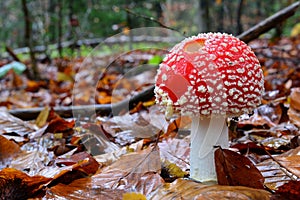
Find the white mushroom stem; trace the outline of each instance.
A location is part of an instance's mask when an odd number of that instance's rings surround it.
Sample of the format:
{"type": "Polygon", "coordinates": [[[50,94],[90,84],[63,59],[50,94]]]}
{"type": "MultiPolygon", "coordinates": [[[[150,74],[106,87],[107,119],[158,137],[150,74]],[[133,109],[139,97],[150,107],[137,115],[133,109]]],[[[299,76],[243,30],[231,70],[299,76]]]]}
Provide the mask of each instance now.
{"type": "Polygon", "coordinates": [[[195,117],[192,119],[191,130],[191,141],[190,164],[190,178],[203,182],[216,181],[216,175],[214,159],[214,146],[218,145],[225,148],[228,147],[228,129],[226,123],[226,116],[213,116],[210,118],[203,118],[195,117]]]}

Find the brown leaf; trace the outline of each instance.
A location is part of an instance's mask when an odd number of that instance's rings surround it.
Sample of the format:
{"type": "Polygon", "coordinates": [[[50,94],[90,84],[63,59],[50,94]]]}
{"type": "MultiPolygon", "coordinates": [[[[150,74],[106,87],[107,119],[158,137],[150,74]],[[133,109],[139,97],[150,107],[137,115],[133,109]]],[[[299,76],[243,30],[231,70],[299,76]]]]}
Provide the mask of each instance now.
{"type": "Polygon", "coordinates": [[[290,98],[290,107],[298,111],[300,111],[300,89],[299,87],[297,88],[293,88],[291,89],[290,98]]]}
{"type": "Polygon", "coordinates": [[[55,118],[57,119],[54,119],[50,121],[48,126],[46,130],[46,132],[55,133],[65,132],[68,131],[72,130],[75,124],[75,122],[74,120],[70,121],[68,121],[64,119],[60,118],[55,118]]]}
{"type": "Polygon", "coordinates": [[[148,148],[139,152],[135,152],[123,155],[120,159],[108,167],[115,170],[120,170],[130,173],[128,172],[140,173],[142,174],[148,172],[160,172],[161,168],[161,165],[159,151],[154,147],[148,147],[148,148]]]}
{"type": "Polygon", "coordinates": [[[296,110],[291,107],[290,107],[288,111],[288,114],[290,121],[298,127],[300,127],[300,112],[296,110]]]}
{"type": "MultiPolygon", "coordinates": [[[[84,178],[78,179],[67,185],[59,184],[51,188],[47,193],[46,197],[53,195],[70,199],[87,199],[85,198],[94,199],[123,199],[121,198],[116,198],[126,192],[136,192],[141,193],[145,195],[149,195],[163,185],[164,182],[160,175],[155,172],[147,172],[147,169],[136,171],[134,171],[138,162],[128,163],[129,165],[126,169],[123,165],[124,160],[116,161],[116,167],[107,167],[97,174],[89,178],[84,178]],[[120,168],[117,168],[118,163],[121,164],[120,168]],[[129,166],[134,164],[135,166],[129,166]]],[[[133,157],[135,157],[133,153],[133,157]]]]}
{"type": "Polygon", "coordinates": [[[271,199],[274,200],[282,200],[280,199],[289,200],[298,200],[300,196],[300,181],[289,181],[289,182],[279,187],[277,191],[273,194],[271,199]]]}
{"type": "Polygon", "coordinates": [[[172,199],[177,200],[183,199],[184,200],[188,200],[192,199],[197,200],[218,200],[225,199],[246,200],[252,199],[255,200],[257,199],[262,200],[269,200],[270,196],[270,193],[264,190],[259,189],[255,189],[242,186],[233,186],[211,185],[206,185],[188,180],[178,179],[170,184],[165,184],[165,186],[160,188],[153,196],[150,200],[168,200],[172,199]]]}
{"type": "Polygon", "coordinates": [[[290,121],[299,127],[300,127],[300,88],[293,88],[291,89],[290,100],[290,107],[288,111],[288,114],[290,121]]]}
{"type": "Polygon", "coordinates": [[[256,166],[260,171],[263,176],[264,177],[265,177],[264,185],[268,188],[272,190],[276,190],[277,188],[290,180],[292,179],[283,171],[283,170],[275,161],[268,159],[256,165],[256,166]]]}
{"type": "Polygon", "coordinates": [[[130,115],[129,113],[125,114],[121,116],[116,116],[108,120],[103,120],[102,124],[105,131],[109,133],[114,137],[116,142],[121,145],[124,145],[132,143],[141,138],[150,138],[154,136],[160,132],[160,130],[165,130],[168,125],[162,113],[158,112],[157,108],[151,108],[148,112],[144,111],[130,115]]]}
{"type": "Polygon", "coordinates": [[[292,155],[294,156],[290,156],[284,157],[286,156],[280,156],[276,157],[276,160],[280,162],[281,164],[287,168],[294,174],[299,177],[300,177],[300,165],[299,167],[300,159],[300,155],[292,155]]]}
{"type": "Polygon", "coordinates": [[[0,135],[0,170],[2,167],[2,165],[7,165],[7,162],[13,158],[19,153],[21,152],[19,145],[12,141],[11,141],[0,135]]]}
{"type": "Polygon", "coordinates": [[[268,126],[269,127],[273,127],[277,125],[280,121],[283,115],[283,110],[281,104],[275,104],[277,105],[270,104],[267,105],[262,105],[258,107],[258,108],[254,110],[254,114],[248,119],[246,119],[239,121],[238,126],[239,128],[250,127],[248,126],[255,127],[264,127],[268,126]]]}
{"type": "Polygon", "coordinates": [[[26,174],[18,170],[10,168],[6,168],[1,171],[0,172],[0,198],[3,199],[25,199],[29,198],[36,192],[41,189],[42,189],[43,185],[47,183],[52,179],[41,176],[29,176],[26,174]]]}
{"type": "Polygon", "coordinates": [[[57,159],[55,162],[56,165],[46,168],[45,168],[43,173],[41,174],[47,174],[47,176],[53,177],[53,179],[50,184],[49,182],[48,188],[59,183],[65,184],[69,184],[75,180],[89,176],[96,173],[99,168],[100,165],[92,156],[85,152],[81,152],[73,155],[69,158],[65,158],[57,159]],[[61,167],[56,167],[59,166],[61,167]]]}
{"type": "Polygon", "coordinates": [[[161,159],[163,160],[167,160],[175,164],[181,168],[183,170],[187,170],[190,168],[189,163],[190,145],[190,141],[186,138],[182,139],[174,138],[169,138],[171,139],[164,140],[158,144],[160,151],[161,159]]]}
{"type": "Polygon", "coordinates": [[[48,189],[47,193],[46,194],[45,199],[69,199],[76,200],[97,199],[101,199],[120,200],[125,192],[125,191],[121,189],[122,190],[115,189],[103,188],[99,186],[92,186],[90,183],[88,186],[88,180],[91,180],[91,178],[82,178],[84,179],[79,179],[75,181],[68,185],[60,184],[59,184],[48,189]]]}
{"type": "Polygon", "coordinates": [[[256,167],[260,170],[262,174],[265,178],[265,185],[270,189],[275,190],[282,185],[288,182],[294,178],[300,177],[300,169],[299,165],[300,161],[300,147],[295,148],[297,149],[288,150],[290,151],[284,153],[279,156],[274,157],[274,158],[277,162],[273,160],[269,159],[262,162],[256,165],[256,167]],[[280,162],[281,166],[277,163],[280,162]]]}
{"type": "Polygon", "coordinates": [[[263,182],[264,184],[264,178],[259,171],[253,164],[249,159],[233,151],[228,150],[219,148],[215,152],[215,162],[218,181],[220,185],[243,186],[245,186],[260,189],[264,188],[263,182]]]}
{"type": "MultiPolygon", "coordinates": [[[[91,155],[85,152],[81,152],[71,156],[70,158],[58,159],[56,160],[56,164],[59,165],[73,165],[77,164],[76,169],[82,171],[87,174],[87,175],[96,173],[100,165],[91,155]]],[[[75,169],[74,167],[73,170],[75,169]]]]}
{"type": "Polygon", "coordinates": [[[53,155],[45,150],[42,149],[42,148],[37,151],[35,148],[35,151],[23,151],[16,156],[11,162],[9,166],[9,167],[24,171],[25,170],[30,175],[38,175],[43,168],[51,161],[53,155]]]}
{"type": "Polygon", "coordinates": [[[34,126],[27,122],[20,120],[20,119],[13,116],[6,111],[7,110],[0,109],[0,134],[6,133],[10,133],[12,132],[16,133],[21,136],[24,136],[36,131],[36,129],[34,126]]]}
{"type": "Polygon", "coordinates": [[[164,182],[159,174],[161,166],[159,154],[158,150],[150,147],[146,149],[139,152],[130,153],[123,156],[118,160],[111,165],[103,169],[100,173],[93,176],[91,180],[92,186],[98,185],[99,187],[121,189],[125,189],[126,191],[137,192],[147,195],[154,191],[161,186],[164,182]]]}
{"type": "Polygon", "coordinates": [[[168,138],[177,135],[178,131],[180,128],[183,129],[190,125],[191,123],[191,118],[188,116],[181,116],[179,117],[170,123],[166,131],[161,137],[164,138],[168,138]]]}

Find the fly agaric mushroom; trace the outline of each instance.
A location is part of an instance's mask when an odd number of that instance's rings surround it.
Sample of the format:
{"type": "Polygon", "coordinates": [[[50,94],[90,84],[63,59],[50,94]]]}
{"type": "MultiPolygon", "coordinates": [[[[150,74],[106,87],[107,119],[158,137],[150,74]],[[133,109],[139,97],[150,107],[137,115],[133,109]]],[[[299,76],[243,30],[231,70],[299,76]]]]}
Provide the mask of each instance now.
{"type": "Polygon", "coordinates": [[[228,129],[226,123],[227,116],[235,116],[245,113],[250,113],[257,105],[261,103],[261,96],[264,91],[264,82],[263,73],[259,62],[252,50],[243,42],[231,35],[223,33],[201,33],[201,34],[187,38],[173,47],[160,65],[156,77],[156,85],[155,89],[156,103],[160,105],[162,109],[166,113],[166,117],[172,116],[175,112],[184,115],[189,115],[192,117],[191,134],[190,173],[190,177],[201,182],[216,181],[216,175],[214,161],[214,146],[217,145],[224,147],[228,147],[228,129]]]}

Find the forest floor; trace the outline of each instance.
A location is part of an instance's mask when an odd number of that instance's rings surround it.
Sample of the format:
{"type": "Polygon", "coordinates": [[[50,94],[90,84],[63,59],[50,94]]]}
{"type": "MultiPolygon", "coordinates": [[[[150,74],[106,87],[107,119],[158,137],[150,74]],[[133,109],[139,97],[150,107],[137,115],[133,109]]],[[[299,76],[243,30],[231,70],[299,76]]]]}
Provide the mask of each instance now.
{"type": "MultiPolygon", "coordinates": [[[[109,110],[107,116],[90,109],[89,105],[103,105],[100,110],[119,102],[127,103],[126,99],[139,94],[153,85],[158,63],[167,51],[154,49],[132,51],[116,58],[116,55],[92,58],[62,58],[39,64],[42,80],[29,80],[25,72],[21,73],[13,69],[0,73],[0,199],[26,199],[30,198],[59,199],[217,199],[223,197],[238,199],[297,199],[300,194],[300,146],[300,36],[291,38],[287,37],[272,41],[265,39],[256,39],[249,44],[257,55],[263,68],[265,79],[265,92],[262,103],[253,113],[229,119],[230,151],[220,149],[215,161],[226,160],[226,166],[219,166],[216,171],[226,170],[227,184],[206,185],[189,179],[190,125],[191,119],[187,117],[178,117],[168,121],[155,104],[154,96],[139,99],[131,106],[124,104],[123,109],[109,110]],[[81,110],[72,112],[73,117],[67,117],[62,114],[64,110],[58,111],[54,109],[78,106],[81,110]],[[232,158],[238,155],[246,160],[244,164],[232,158]],[[39,108],[38,113],[23,114],[33,108],[39,108]],[[247,169],[246,164],[250,160],[255,167],[253,170],[247,169]]],[[[4,67],[7,61],[1,61],[0,65],[4,67]]]]}

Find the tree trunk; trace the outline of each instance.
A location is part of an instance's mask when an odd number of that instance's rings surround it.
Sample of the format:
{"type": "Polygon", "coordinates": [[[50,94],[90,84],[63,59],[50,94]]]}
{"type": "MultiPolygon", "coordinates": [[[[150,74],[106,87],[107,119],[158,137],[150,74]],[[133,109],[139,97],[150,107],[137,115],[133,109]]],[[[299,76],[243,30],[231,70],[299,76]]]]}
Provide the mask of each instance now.
{"type": "Polygon", "coordinates": [[[58,49],[59,55],[62,59],[63,56],[62,51],[62,25],[63,21],[62,16],[62,0],[58,0],[58,23],[57,21],[58,25],[57,23],[58,27],[58,49]]]}
{"type": "Polygon", "coordinates": [[[243,27],[241,22],[241,18],[243,5],[243,0],[239,0],[238,4],[237,13],[237,33],[236,33],[237,35],[242,33],[243,31],[243,27]]]}
{"type": "Polygon", "coordinates": [[[26,0],[22,0],[22,6],[24,15],[25,25],[25,32],[24,30],[25,36],[24,34],[25,42],[26,46],[29,48],[29,52],[31,60],[31,64],[33,77],[29,77],[31,78],[38,79],[40,78],[39,72],[37,66],[35,55],[33,48],[32,41],[32,32],[31,21],[28,8],[27,6],[27,2],[26,0]]]}
{"type": "Polygon", "coordinates": [[[199,0],[198,4],[199,20],[198,19],[199,32],[208,32],[210,29],[209,11],[209,0],[199,0]]]}

